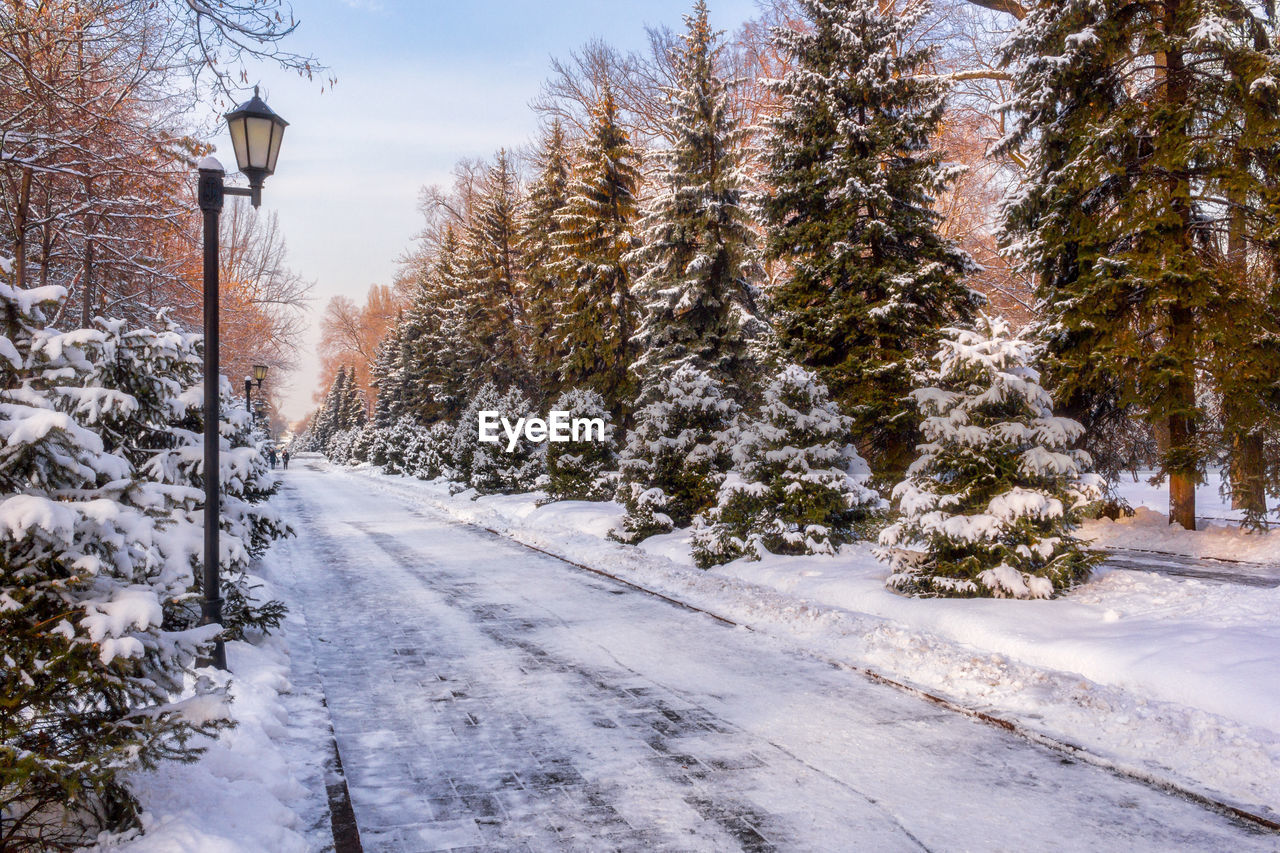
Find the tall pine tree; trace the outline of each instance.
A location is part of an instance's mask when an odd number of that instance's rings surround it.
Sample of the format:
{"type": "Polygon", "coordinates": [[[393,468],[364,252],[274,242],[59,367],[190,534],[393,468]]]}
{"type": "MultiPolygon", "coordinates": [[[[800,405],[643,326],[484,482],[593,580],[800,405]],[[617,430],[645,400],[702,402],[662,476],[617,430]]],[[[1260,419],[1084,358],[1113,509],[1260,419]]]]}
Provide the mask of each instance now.
{"type": "Polygon", "coordinates": [[[1027,184],[1006,207],[1006,235],[1038,279],[1049,349],[1048,373],[1070,412],[1088,408],[1103,388],[1141,409],[1162,439],[1163,469],[1169,475],[1171,521],[1195,528],[1195,489],[1210,449],[1197,384],[1209,368],[1228,404],[1228,428],[1243,440],[1274,416],[1274,382],[1256,378],[1276,375],[1276,323],[1268,311],[1274,268],[1278,191],[1275,141],[1280,133],[1273,26],[1261,8],[1223,0],[1163,0],[1139,7],[1113,0],[1046,0],[1035,7],[1009,43],[1007,59],[1022,66],[1013,107],[1020,118],[1001,146],[1027,148],[1032,155],[1027,184]],[[1265,280],[1250,283],[1248,253],[1261,250],[1266,259],[1254,268],[1265,280]],[[1209,362],[1215,346],[1234,355],[1209,362]]]}
{"type": "Polygon", "coordinates": [[[505,150],[500,150],[481,183],[474,204],[474,213],[464,236],[462,251],[467,267],[466,291],[462,303],[465,339],[474,357],[467,366],[469,387],[488,380],[504,386],[523,382],[526,376],[527,333],[521,283],[523,275],[518,244],[518,213],[520,201],[516,175],[505,150]]]}
{"type": "Polygon", "coordinates": [[[798,0],[807,28],[775,30],[775,43],[793,62],[790,72],[773,86],[783,111],[772,123],[764,179],[769,188],[762,204],[769,230],[768,255],[787,264],[790,273],[771,293],[781,348],[792,359],[817,371],[839,404],[854,417],[853,433],[878,476],[893,479],[905,469],[917,441],[918,417],[904,400],[911,388],[911,377],[936,347],[940,327],[969,320],[980,299],[960,281],[972,262],[939,233],[934,200],[953,176],[929,142],[943,115],[944,84],[922,74],[933,54],[910,37],[926,7],[917,3],[904,11],[882,12],[878,0],[798,0]]]}
{"type": "Polygon", "coordinates": [[[562,256],[556,267],[566,279],[566,296],[555,337],[563,355],[560,370],[561,385],[598,391],[614,413],[624,411],[635,396],[629,369],[634,353],[633,337],[638,310],[631,289],[633,275],[625,258],[636,246],[637,191],[640,183],[639,158],[619,120],[618,107],[610,88],[606,85],[592,111],[592,124],[580,150],[568,200],[557,218],[556,249],[562,256]]]}
{"type": "Polygon", "coordinates": [[[643,269],[634,286],[644,314],[635,338],[640,354],[633,368],[641,380],[651,385],[686,363],[708,372],[737,390],[751,386],[758,364],[749,347],[766,336],[766,327],[757,314],[753,277],[758,274],[754,235],[745,201],[748,131],[732,113],[732,85],[721,78],[723,47],[710,27],[705,2],[698,0],[692,15],[687,15],[682,47],[672,52],[675,85],[665,90],[670,114],[665,123],[673,144],[658,153],[660,168],[656,193],[646,207],[642,224],[643,248],[636,253],[643,269]]]}
{"type": "Polygon", "coordinates": [[[537,157],[538,175],[529,188],[520,224],[520,246],[525,268],[525,300],[529,337],[529,358],[542,397],[547,400],[554,398],[560,387],[557,369],[563,357],[554,332],[559,323],[566,293],[564,271],[555,264],[559,258],[555,238],[559,215],[568,201],[572,165],[562,124],[557,118],[552,122],[543,139],[537,157]]]}

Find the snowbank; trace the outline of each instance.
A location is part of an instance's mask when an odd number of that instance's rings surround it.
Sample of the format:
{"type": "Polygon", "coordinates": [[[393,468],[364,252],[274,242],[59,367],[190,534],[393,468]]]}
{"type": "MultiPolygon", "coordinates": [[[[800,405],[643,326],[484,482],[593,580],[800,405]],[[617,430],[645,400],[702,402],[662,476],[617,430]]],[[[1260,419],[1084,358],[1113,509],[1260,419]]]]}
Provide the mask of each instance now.
{"type": "Polygon", "coordinates": [[[572,560],[598,568],[834,659],[869,668],[973,708],[1007,717],[1029,729],[1079,745],[1122,766],[1163,778],[1266,813],[1280,801],[1280,592],[1119,570],[1101,570],[1088,584],[1060,599],[1035,601],[911,599],[894,594],[883,586],[887,571],[865,545],[847,546],[836,556],[776,557],[756,562],[738,561],[705,573],[692,567],[687,531],[677,531],[630,547],[603,538],[623,512],[618,504],[569,502],[537,506],[538,495],[450,496],[446,484],[383,476],[368,468],[346,474],[572,560]]]}
{"type": "Polygon", "coordinates": [[[1139,504],[1133,516],[1116,520],[1102,518],[1086,522],[1080,529],[1080,536],[1098,547],[1141,549],[1208,558],[1273,564],[1280,563],[1280,529],[1273,529],[1263,533],[1244,531],[1233,521],[1199,522],[1200,529],[1191,531],[1169,523],[1167,515],[1139,504]]]}
{"type": "Polygon", "coordinates": [[[103,838],[96,850],[132,853],[241,853],[252,850],[297,853],[320,849],[331,840],[324,837],[326,809],[320,763],[328,734],[314,723],[317,715],[296,707],[301,698],[292,695],[288,639],[297,622],[290,616],[282,632],[255,644],[237,641],[226,644],[230,674],[231,714],[237,725],[212,742],[198,761],[188,764],[164,762],[154,770],[134,774],[128,783],[141,802],[144,834],[129,838],[103,838]]]}

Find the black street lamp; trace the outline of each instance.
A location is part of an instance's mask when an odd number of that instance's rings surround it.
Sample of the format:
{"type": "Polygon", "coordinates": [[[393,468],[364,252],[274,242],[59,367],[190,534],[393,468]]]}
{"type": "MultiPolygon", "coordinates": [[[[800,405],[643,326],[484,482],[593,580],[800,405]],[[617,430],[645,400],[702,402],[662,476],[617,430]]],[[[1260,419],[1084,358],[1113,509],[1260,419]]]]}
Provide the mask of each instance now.
{"type": "MultiPolygon", "coordinates": [[[[222,623],[219,568],[219,539],[220,519],[219,496],[220,465],[219,458],[219,219],[225,195],[247,196],[255,208],[260,207],[262,185],[265,178],[274,172],[283,132],[287,124],[261,100],[256,86],[254,96],[226,115],[239,169],[249,178],[250,188],[225,187],[224,170],[217,158],[205,157],[199,164],[198,200],[203,215],[204,354],[204,484],[205,488],[203,592],[201,624],[222,623]]],[[[218,669],[227,669],[223,640],[217,639],[211,662],[218,669]]]]}
{"type": "Polygon", "coordinates": [[[254,412],[251,403],[251,388],[256,381],[257,388],[260,390],[268,370],[268,366],[259,364],[252,367],[252,377],[246,376],[244,379],[245,399],[246,407],[251,417],[251,424],[254,418],[254,412]]]}

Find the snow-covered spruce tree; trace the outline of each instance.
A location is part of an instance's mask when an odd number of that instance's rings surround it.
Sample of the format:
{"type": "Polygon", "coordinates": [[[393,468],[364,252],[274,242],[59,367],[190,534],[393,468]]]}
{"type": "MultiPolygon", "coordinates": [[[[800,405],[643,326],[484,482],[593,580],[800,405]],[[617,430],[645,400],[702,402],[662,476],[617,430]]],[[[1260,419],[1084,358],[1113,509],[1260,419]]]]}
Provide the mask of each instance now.
{"type": "Polygon", "coordinates": [[[555,118],[546,130],[536,156],[537,176],[530,186],[520,218],[520,249],[525,269],[524,289],[529,340],[529,363],[538,386],[540,400],[552,399],[561,387],[557,368],[564,357],[554,332],[561,319],[565,285],[563,268],[556,263],[560,258],[556,248],[555,233],[558,227],[558,217],[568,200],[572,165],[562,124],[555,118]]]}
{"type": "Polygon", "coordinates": [[[616,415],[634,400],[634,385],[629,370],[635,348],[632,338],[636,327],[637,305],[631,286],[633,277],[625,258],[636,246],[637,191],[640,184],[639,157],[619,121],[618,108],[611,90],[606,84],[592,110],[592,121],[578,155],[568,200],[558,215],[554,244],[558,259],[553,268],[565,280],[565,294],[559,323],[554,331],[555,343],[564,356],[559,368],[562,387],[588,388],[599,392],[616,415]]]}
{"type": "MultiPolygon", "coordinates": [[[[527,441],[521,433],[512,450],[504,429],[498,428],[500,439],[497,443],[477,443],[472,458],[469,485],[481,494],[515,493],[532,491],[545,467],[545,444],[527,441]]],[[[500,397],[496,406],[499,416],[514,425],[518,419],[534,416],[533,406],[520,389],[513,387],[500,397]]]]}
{"type": "Polygon", "coordinates": [[[665,90],[669,113],[664,123],[673,144],[657,152],[659,171],[654,194],[645,205],[641,229],[643,246],[632,255],[640,269],[634,289],[641,306],[641,323],[633,339],[640,353],[632,369],[642,381],[654,371],[665,375],[686,362],[711,374],[736,390],[754,387],[759,359],[751,347],[764,341],[769,329],[757,314],[754,280],[759,274],[751,217],[744,201],[749,132],[733,114],[732,85],[720,77],[723,62],[719,34],[710,29],[705,2],[699,0],[692,15],[687,15],[682,45],[671,53],[675,84],[665,90]]]}
{"type": "Polygon", "coordinates": [[[461,489],[470,488],[476,453],[481,446],[479,439],[479,412],[484,411],[499,411],[503,396],[492,382],[486,382],[472,395],[454,427],[449,449],[451,464],[450,478],[456,481],[461,489]]]}
{"type": "Polygon", "coordinates": [[[943,115],[945,84],[926,73],[932,54],[914,35],[927,3],[882,12],[879,0],[797,0],[806,27],[775,29],[775,44],[791,59],[791,70],[773,89],[781,107],[768,140],[762,209],[767,227],[769,256],[789,266],[788,274],[770,293],[780,347],[787,358],[817,371],[842,409],[854,416],[853,434],[877,476],[896,480],[909,462],[918,437],[916,413],[905,403],[914,372],[926,366],[943,326],[966,323],[982,299],[961,282],[973,262],[940,234],[934,200],[955,174],[929,146],[943,115]]]}
{"type": "Polygon", "coordinates": [[[405,411],[422,423],[456,419],[466,403],[463,369],[470,357],[461,342],[465,306],[461,301],[464,266],[457,231],[452,225],[446,225],[434,252],[413,272],[414,284],[411,290],[405,335],[407,342],[404,370],[405,411]]]}
{"type": "Polygon", "coordinates": [[[382,464],[385,474],[411,474],[420,467],[421,458],[425,451],[426,429],[416,424],[411,418],[401,417],[385,430],[382,439],[382,464]]]}
{"type": "MultiPolygon", "coordinates": [[[[200,542],[203,525],[203,364],[199,335],[185,332],[162,313],[155,329],[130,329],[120,320],[98,320],[94,329],[77,331],[83,347],[99,355],[83,367],[80,382],[86,387],[128,395],[135,404],[116,415],[85,416],[85,423],[101,435],[108,449],[125,457],[141,477],[162,491],[168,502],[171,527],[162,543],[176,543],[165,552],[170,559],[186,559],[192,568],[182,588],[198,586],[201,576],[197,569],[204,554],[187,551],[187,546],[200,542]]],[[[265,630],[276,628],[286,609],[280,601],[258,601],[247,575],[250,563],[264,553],[273,541],[292,534],[290,527],[267,502],[280,484],[266,461],[265,438],[257,429],[241,398],[224,378],[221,383],[220,526],[226,543],[221,552],[224,638],[240,639],[246,629],[265,630]]],[[[195,600],[166,614],[166,627],[195,627],[200,616],[195,600]]]]}
{"type": "Polygon", "coordinates": [[[551,501],[571,500],[594,501],[608,500],[617,488],[612,474],[615,461],[613,429],[610,414],[601,396],[592,390],[572,389],[563,393],[554,403],[551,410],[567,412],[571,423],[578,419],[601,419],[605,423],[603,440],[592,440],[600,437],[583,433],[567,442],[548,442],[545,453],[546,474],[539,483],[551,501]]]}
{"type": "Polygon", "coordinates": [[[457,479],[452,452],[452,443],[456,428],[454,424],[446,421],[437,421],[424,429],[421,439],[421,448],[414,467],[409,473],[420,479],[431,480],[441,477],[457,479]]]}
{"type": "Polygon", "coordinates": [[[1072,534],[1085,504],[1101,496],[1102,479],[1084,471],[1090,462],[1087,453],[1072,448],[1083,430],[1077,421],[1052,415],[1053,399],[1040,385],[1031,344],[1011,334],[1004,320],[982,317],[976,331],[949,329],[936,357],[937,367],[928,377],[932,384],[911,392],[923,414],[921,454],[893,493],[902,517],[881,533],[878,556],[892,566],[889,587],[920,596],[1048,597],[1086,579],[1101,555],[1088,551],[1072,534]]]}
{"type": "Polygon", "coordinates": [[[708,374],[687,364],[656,384],[651,401],[640,407],[620,461],[620,481],[616,498],[628,508],[619,528],[612,534],[621,541],[635,543],[653,535],[688,526],[696,515],[713,505],[717,491],[731,461],[726,436],[740,408],[735,401],[725,395],[722,385],[708,374]]]}
{"type": "Polygon", "coordinates": [[[787,365],[767,387],[758,415],[736,432],[733,450],[733,467],[720,486],[716,506],[707,512],[692,536],[695,562],[704,568],[745,556],[758,558],[766,552],[777,554],[834,554],[842,544],[867,535],[884,502],[866,483],[870,476],[869,467],[848,442],[851,418],[839,412],[817,375],[795,365],[787,365]]]}
{"type": "Polygon", "coordinates": [[[188,340],[163,334],[127,340],[118,326],[62,334],[45,327],[46,318],[66,295],[60,287],[17,289],[0,282],[0,581],[0,800],[4,849],[65,849],[89,842],[98,830],[123,830],[137,825],[136,803],[120,781],[120,773],[167,758],[192,759],[198,752],[191,736],[212,733],[228,723],[218,709],[221,691],[204,678],[189,678],[198,648],[213,637],[209,628],[171,631],[168,618],[192,584],[188,545],[178,517],[187,495],[140,473],[127,456],[145,457],[147,439],[161,432],[183,383],[171,372],[188,358],[188,340]],[[120,357],[133,371],[137,396],[108,383],[120,357]]]}
{"type": "Polygon", "coordinates": [[[335,433],[342,429],[337,422],[341,401],[344,395],[347,382],[347,368],[341,365],[312,421],[310,431],[317,451],[327,453],[329,443],[335,433]]]}
{"type": "MultiPolygon", "coordinates": [[[[1162,466],[1169,479],[1171,521],[1195,529],[1195,485],[1212,450],[1200,391],[1208,383],[1224,401],[1225,451],[1236,460],[1254,455],[1260,438],[1278,431],[1273,381],[1280,367],[1274,274],[1280,212],[1280,59],[1270,7],[1213,0],[1158,0],[1139,9],[1117,0],[1045,0],[1036,4],[1006,44],[1005,60],[1020,69],[1011,106],[1016,120],[1000,147],[1029,157],[1024,182],[1006,207],[1006,238],[1038,283],[1045,325],[1047,378],[1066,410],[1084,417],[1096,410],[1103,392],[1119,398],[1105,410],[1137,405],[1147,422],[1164,434],[1162,466]]],[[[1256,505],[1261,497],[1256,484],[1240,483],[1256,505]]]]}
{"type": "Polygon", "coordinates": [[[469,388],[488,380],[501,387],[527,381],[529,370],[527,365],[528,347],[524,300],[521,284],[524,273],[518,242],[519,188],[516,174],[506,150],[501,150],[476,186],[472,215],[462,239],[461,253],[466,273],[466,281],[461,298],[461,329],[452,346],[472,355],[464,367],[465,383],[469,388]]]}
{"type": "Polygon", "coordinates": [[[363,463],[378,464],[379,452],[382,448],[382,430],[377,427],[372,420],[356,431],[347,453],[346,464],[354,465],[363,463]]]}
{"type": "Polygon", "coordinates": [[[379,344],[371,368],[371,383],[376,393],[372,422],[379,428],[390,428],[405,412],[407,375],[406,366],[406,338],[408,323],[402,311],[396,322],[379,344]]]}
{"type": "Polygon", "coordinates": [[[352,452],[353,445],[361,433],[361,429],[345,429],[335,432],[331,435],[324,451],[326,458],[331,462],[338,465],[353,464],[359,461],[353,457],[352,452]]]}

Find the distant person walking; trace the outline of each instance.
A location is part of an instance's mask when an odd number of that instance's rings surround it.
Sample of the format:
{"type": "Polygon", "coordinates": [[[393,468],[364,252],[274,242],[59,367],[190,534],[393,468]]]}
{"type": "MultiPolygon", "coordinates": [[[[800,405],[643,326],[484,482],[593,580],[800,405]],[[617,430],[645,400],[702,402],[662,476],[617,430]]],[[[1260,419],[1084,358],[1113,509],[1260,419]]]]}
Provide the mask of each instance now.
{"type": "Polygon", "coordinates": [[[283,468],[287,470],[289,462],[290,457],[290,453],[286,448],[282,452],[282,460],[283,468]]]}
{"type": "Polygon", "coordinates": [[[274,447],[270,447],[268,451],[268,459],[271,469],[275,469],[277,462],[277,454],[274,447]]]}

